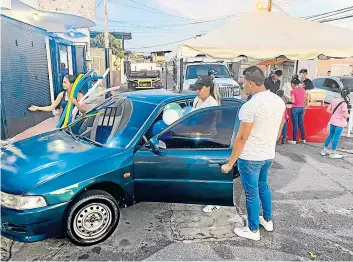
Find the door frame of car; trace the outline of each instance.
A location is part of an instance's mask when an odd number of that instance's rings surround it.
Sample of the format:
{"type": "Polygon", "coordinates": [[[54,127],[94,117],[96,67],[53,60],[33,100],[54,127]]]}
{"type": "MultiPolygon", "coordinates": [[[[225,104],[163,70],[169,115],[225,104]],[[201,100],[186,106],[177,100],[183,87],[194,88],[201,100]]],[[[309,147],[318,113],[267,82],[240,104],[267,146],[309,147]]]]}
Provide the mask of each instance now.
{"type": "MultiPolygon", "coordinates": [[[[201,168],[204,168],[204,173],[209,171],[219,177],[221,173],[220,164],[216,161],[223,161],[223,159],[229,159],[232,151],[234,140],[236,135],[237,117],[233,126],[233,130],[230,145],[226,148],[186,148],[163,150],[164,154],[163,156],[158,155],[151,149],[146,149],[146,144],[134,153],[134,157],[146,157],[147,159],[156,158],[156,162],[158,163],[160,157],[165,157],[166,161],[171,161],[168,159],[174,159],[170,156],[181,154],[180,152],[188,152],[203,156],[200,152],[208,152],[211,159],[206,157],[201,159],[206,161],[201,163],[201,168]],[[213,156],[213,152],[215,155],[216,162],[212,165],[213,156]],[[203,167],[207,164],[209,169],[203,167]],[[220,155],[216,155],[216,152],[220,152],[220,155]],[[216,160],[218,156],[220,159],[216,160]]],[[[200,200],[204,200],[203,204],[216,204],[233,205],[233,180],[237,174],[237,169],[235,166],[232,173],[227,175],[230,181],[226,183],[227,179],[221,181],[218,188],[213,188],[213,193],[220,196],[223,194],[225,198],[221,204],[216,196],[213,200],[206,196],[206,190],[209,190],[206,185],[207,178],[201,181],[206,181],[202,184],[199,179],[192,182],[194,182],[190,187],[200,192],[200,200]],[[214,202],[206,202],[208,201],[216,201],[214,202]]],[[[157,199],[165,199],[162,202],[179,202],[183,203],[188,202],[187,195],[186,197],[180,196],[175,199],[166,197],[167,192],[156,192],[152,198],[144,197],[149,201],[161,202],[157,199]]],[[[164,134],[176,126],[181,122],[195,115],[212,110],[212,108],[204,108],[193,112],[175,122],[163,131],[152,138],[157,138],[164,134]]],[[[169,186],[171,191],[176,192],[175,187],[178,179],[174,179],[169,181],[164,181],[160,182],[157,178],[154,183],[160,183],[163,188],[161,190],[169,186]]],[[[144,185],[145,191],[154,191],[159,189],[149,181],[138,181],[144,185]]],[[[233,108],[231,109],[239,108],[235,106],[221,106],[216,108],[218,109],[233,108]]],[[[144,195],[138,193],[140,189],[134,190],[136,195],[144,195]]],[[[184,182],[184,185],[188,186],[181,177],[179,182],[184,182]]],[[[144,201],[143,197],[137,197],[137,200],[144,201]]],[[[134,168],[134,179],[135,177],[135,166],[134,168]]],[[[147,170],[146,172],[151,172],[147,170]]],[[[193,203],[198,203],[194,201],[193,203]]]]}

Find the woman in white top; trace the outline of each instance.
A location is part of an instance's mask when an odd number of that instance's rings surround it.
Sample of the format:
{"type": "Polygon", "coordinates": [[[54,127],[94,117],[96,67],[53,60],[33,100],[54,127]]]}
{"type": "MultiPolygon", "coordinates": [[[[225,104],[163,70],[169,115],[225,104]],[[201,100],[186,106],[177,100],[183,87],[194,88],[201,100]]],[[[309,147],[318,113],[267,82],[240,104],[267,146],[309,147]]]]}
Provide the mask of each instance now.
{"type": "Polygon", "coordinates": [[[197,94],[197,96],[194,101],[193,106],[193,110],[204,108],[215,106],[219,106],[220,104],[220,97],[218,88],[214,85],[213,79],[211,76],[205,75],[199,77],[194,86],[196,90],[197,94]]]}
{"type": "MultiPolygon", "coordinates": [[[[219,106],[220,104],[220,97],[218,88],[214,85],[213,77],[209,75],[205,75],[199,77],[194,86],[196,90],[197,94],[197,96],[194,101],[193,106],[193,110],[195,110],[210,107],[219,106]]],[[[210,213],[220,208],[220,206],[208,205],[203,209],[203,212],[208,213],[210,213]]]]}

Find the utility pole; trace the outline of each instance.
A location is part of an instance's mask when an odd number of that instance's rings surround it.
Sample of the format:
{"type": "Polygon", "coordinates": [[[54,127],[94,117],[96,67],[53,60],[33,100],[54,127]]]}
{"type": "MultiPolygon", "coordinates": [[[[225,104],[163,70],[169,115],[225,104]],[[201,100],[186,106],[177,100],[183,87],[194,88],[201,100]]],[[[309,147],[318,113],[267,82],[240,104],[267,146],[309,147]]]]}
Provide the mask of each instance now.
{"type": "MultiPolygon", "coordinates": [[[[104,29],[105,55],[105,66],[107,70],[110,66],[109,47],[109,39],[108,20],[108,7],[107,0],[104,0],[104,29]]],[[[110,71],[111,71],[110,69],[106,77],[106,87],[107,89],[110,88],[110,71]]],[[[111,93],[109,91],[106,95],[106,97],[112,96],[111,95],[111,93]]]]}
{"type": "Polygon", "coordinates": [[[268,11],[271,12],[272,11],[273,1],[274,0],[269,0],[268,3],[268,11]]]}

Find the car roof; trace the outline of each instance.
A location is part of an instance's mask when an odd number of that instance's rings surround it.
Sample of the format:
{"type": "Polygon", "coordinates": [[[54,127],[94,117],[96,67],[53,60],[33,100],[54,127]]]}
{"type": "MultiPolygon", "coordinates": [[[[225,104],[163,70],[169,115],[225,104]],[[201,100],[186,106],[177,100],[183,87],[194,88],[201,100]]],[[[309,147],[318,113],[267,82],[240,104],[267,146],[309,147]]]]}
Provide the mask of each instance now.
{"type": "Polygon", "coordinates": [[[353,79],[353,77],[351,76],[320,76],[315,78],[312,80],[317,79],[330,79],[334,80],[345,79],[353,79]]]}
{"type": "Polygon", "coordinates": [[[148,103],[157,105],[165,101],[173,100],[194,98],[196,96],[196,92],[194,93],[185,93],[181,94],[173,92],[168,90],[162,89],[156,89],[152,90],[148,90],[129,92],[119,94],[120,98],[121,97],[127,98],[133,101],[136,101],[148,103]]]}

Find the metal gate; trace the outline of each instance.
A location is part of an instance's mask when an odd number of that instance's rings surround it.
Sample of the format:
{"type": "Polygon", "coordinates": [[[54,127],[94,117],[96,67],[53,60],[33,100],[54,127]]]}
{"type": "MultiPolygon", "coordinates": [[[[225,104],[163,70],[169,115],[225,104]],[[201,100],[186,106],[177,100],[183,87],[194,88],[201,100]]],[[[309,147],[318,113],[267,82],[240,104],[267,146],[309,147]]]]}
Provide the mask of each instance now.
{"type": "Polygon", "coordinates": [[[50,105],[51,101],[50,94],[47,55],[45,41],[46,31],[1,15],[1,109],[2,113],[1,122],[2,128],[1,139],[5,139],[10,138],[35,125],[52,116],[52,112],[31,112],[27,110],[31,104],[41,106],[50,105]]]}

